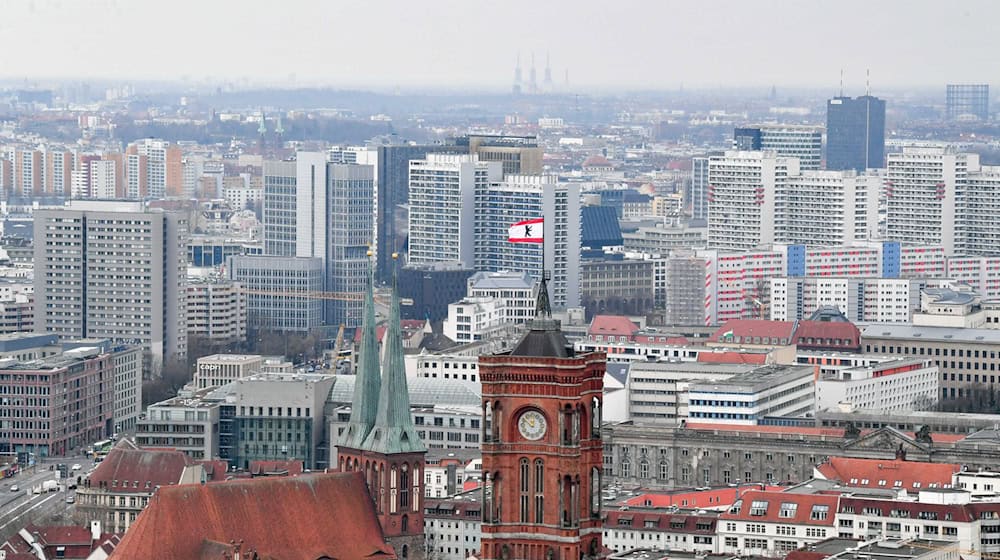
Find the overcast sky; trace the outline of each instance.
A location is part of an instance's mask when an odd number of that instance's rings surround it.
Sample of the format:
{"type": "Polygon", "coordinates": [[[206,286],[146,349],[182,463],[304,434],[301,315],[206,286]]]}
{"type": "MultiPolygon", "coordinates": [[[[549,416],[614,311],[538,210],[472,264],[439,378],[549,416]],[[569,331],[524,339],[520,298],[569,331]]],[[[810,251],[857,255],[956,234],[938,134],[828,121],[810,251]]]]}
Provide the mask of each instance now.
{"type": "Polygon", "coordinates": [[[750,0],[736,1],[688,0],[368,0],[2,0],[0,14],[0,77],[35,80],[57,77],[215,81],[245,79],[286,83],[343,86],[452,86],[509,87],[519,51],[526,79],[532,51],[541,81],[546,53],[550,53],[555,82],[561,83],[568,68],[571,83],[624,89],[735,86],[836,86],[843,67],[849,93],[863,89],[865,69],[870,67],[875,88],[992,81],[1000,48],[1000,0],[750,0]]]}

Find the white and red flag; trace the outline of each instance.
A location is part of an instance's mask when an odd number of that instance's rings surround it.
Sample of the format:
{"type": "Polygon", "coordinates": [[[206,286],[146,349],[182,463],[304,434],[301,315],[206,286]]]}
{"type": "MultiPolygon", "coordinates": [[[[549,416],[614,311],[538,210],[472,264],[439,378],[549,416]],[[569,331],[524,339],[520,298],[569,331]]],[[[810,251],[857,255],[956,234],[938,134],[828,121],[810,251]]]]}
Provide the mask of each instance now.
{"type": "Polygon", "coordinates": [[[518,222],[510,226],[508,237],[510,242],[519,243],[543,243],[543,218],[537,218],[518,222]]]}

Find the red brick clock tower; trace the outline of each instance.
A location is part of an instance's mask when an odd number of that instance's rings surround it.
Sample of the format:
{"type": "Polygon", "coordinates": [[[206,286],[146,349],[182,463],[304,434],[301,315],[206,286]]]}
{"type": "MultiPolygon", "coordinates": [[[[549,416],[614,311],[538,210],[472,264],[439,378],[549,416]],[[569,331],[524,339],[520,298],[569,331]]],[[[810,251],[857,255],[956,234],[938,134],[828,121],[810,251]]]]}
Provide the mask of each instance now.
{"type": "Polygon", "coordinates": [[[483,489],[482,560],[576,560],[602,558],[601,482],[602,450],[600,423],[606,356],[600,352],[576,355],[561,332],[560,323],[551,317],[546,284],[543,280],[536,306],[536,315],[524,337],[510,353],[479,357],[484,417],[482,442],[484,483],[483,489]]]}

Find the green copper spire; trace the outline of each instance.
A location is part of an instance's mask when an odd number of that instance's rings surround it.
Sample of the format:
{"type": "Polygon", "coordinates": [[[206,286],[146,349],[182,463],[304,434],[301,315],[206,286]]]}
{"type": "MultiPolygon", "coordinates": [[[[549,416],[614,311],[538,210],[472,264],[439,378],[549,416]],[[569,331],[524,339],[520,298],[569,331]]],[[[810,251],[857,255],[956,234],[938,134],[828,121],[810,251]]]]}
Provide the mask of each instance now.
{"type": "Polygon", "coordinates": [[[275,133],[280,136],[284,134],[284,129],[283,129],[281,116],[279,113],[276,120],[275,133]]]}
{"type": "Polygon", "coordinates": [[[360,347],[357,359],[356,376],[350,419],[339,439],[337,446],[357,449],[361,448],[373,426],[379,406],[379,398],[381,379],[379,364],[379,343],[376,336],[376,323],[374,305],[372,267],[369,261],[368,279],[364,304],[364,309],[360,347]]]}
{"type": "Polygon", "coordinates": [[[265,121],[266,116],[262,108],[260,112],[260,124],[258,129],[258,133],[262,136],[267,132],[265,121]]]}
{"type": "Polygon", "coordinates": [[[400,313],[400,300],[397,282],[398,274],[394,271],[390,316],[387,330],[385,334],[385,357],[383,363],[383,377],[375,423],[364,444],[362,449],[383,454],[414,453],[426,452],[426,448],[416,432],[413,422],[405,370],[400,313]]]}

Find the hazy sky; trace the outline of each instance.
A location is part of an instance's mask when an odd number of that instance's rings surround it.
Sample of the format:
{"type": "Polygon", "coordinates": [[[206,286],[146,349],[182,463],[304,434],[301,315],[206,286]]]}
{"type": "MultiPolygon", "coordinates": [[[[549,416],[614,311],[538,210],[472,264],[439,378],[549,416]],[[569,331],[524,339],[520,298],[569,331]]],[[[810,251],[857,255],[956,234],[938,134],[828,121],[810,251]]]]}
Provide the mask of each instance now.
{"type": "Polygon", "coordinates": [[[686,0],[371,0],[0,0],[0,77],[35,80],[56,77],[220,81],[247,78],[253,81],[289,82],[341,86],[472,86],[509,87],[518,51],[527,79],[531,53],[535,52],[538,80],[542,78],[546,52],[550,52],[555,82],[562,83],[566,69],[573,84],[628,88],[742,86],[835,86],[844,67],[849,94],[863,89],[865,68],[870,68],[875,88],[970,81],[992,82],[1000,49],[1000,0],[922,0],[736,1],[686,0]]]}

